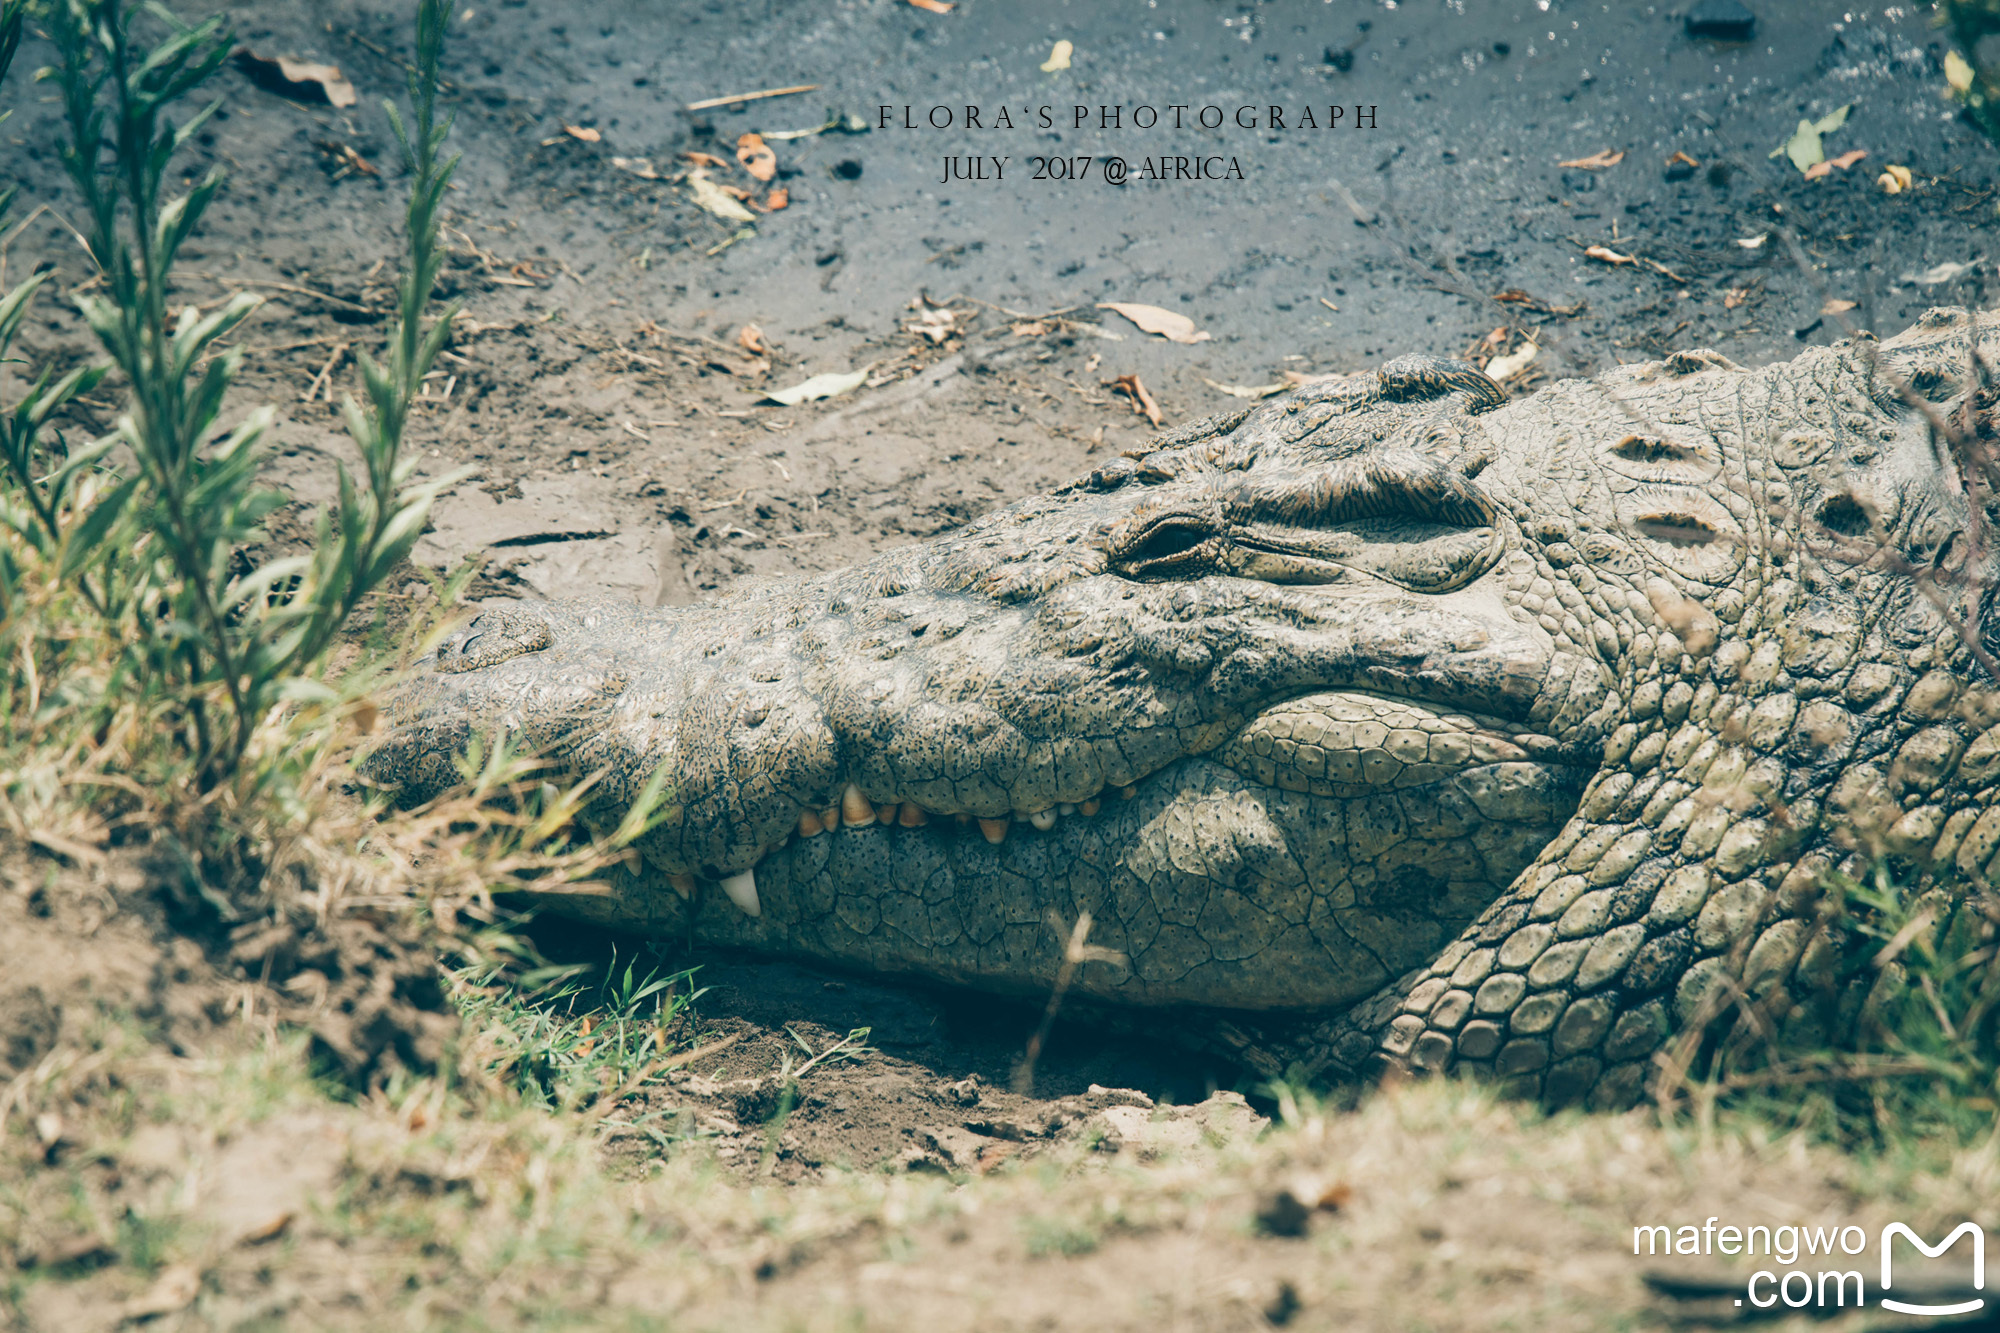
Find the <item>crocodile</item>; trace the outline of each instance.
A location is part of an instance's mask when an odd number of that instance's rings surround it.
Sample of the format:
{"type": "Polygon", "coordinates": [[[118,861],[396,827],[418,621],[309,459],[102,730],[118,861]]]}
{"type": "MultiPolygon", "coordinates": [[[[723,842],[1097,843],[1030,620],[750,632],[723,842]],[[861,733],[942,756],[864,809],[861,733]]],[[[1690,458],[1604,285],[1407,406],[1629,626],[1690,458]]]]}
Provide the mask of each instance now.
{"type": "Polygon", "coordinates": [[[1983,422],[1990,398],[1970,369],[2000,353],[1994,317],[1935,309],[1887,342],[1864,335],[1756,370],[1701,349],[1551,384],[1517,400],[1465,362],[1408,356],[1175,429],[1051,492],[1011,503],[960,529],[838,571],[765,581],[680,609],[584,602],[491,604],[449,637],[384,706],[391,725],[363,771],[418,801],[459,781],[467,748],[505,743],[596,784],[585,824],[612,825],[650,789],[658,802],[638,870],[563,907],[621,927],[1016,995],[1045,996],[1059,970],[1075,993],[1168,1022],[1217,1013],[1251,1064],[1283,1058],[1325,1078],[1394,1069],[1478,1071],[1550,1102],[1620,1107],[1642,1096],[1655,1052],[1741,995],[1806,997],[1837,968],[1824,884],[1887,858],[1917,878],[1983,875],[2000,845],[2000,697],[1985,673],[1988,491],[1953,462],[1951,421],[1983,422]]]}

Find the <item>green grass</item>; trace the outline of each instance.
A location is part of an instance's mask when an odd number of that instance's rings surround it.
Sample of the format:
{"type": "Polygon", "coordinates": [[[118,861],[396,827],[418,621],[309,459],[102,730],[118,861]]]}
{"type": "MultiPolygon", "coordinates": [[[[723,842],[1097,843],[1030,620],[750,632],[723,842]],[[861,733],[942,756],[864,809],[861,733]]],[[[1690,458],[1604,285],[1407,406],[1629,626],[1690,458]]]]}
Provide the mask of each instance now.
{"type": "Polygon", "coordinates": [[[594,979],[587,964],[548,964],[523,936],[497,930],[481,936],[471,950],[476,955],[450,971],[453,1000],[464,1025],[463,1073],[549,1111],[575,1111],[638,1092],[660,1076],[672,1057],[693,1045],[695,1005],[706,990],[695,986],[695,969],[673,970],[627,958],[621,971],[616,955],[594,979]]]}

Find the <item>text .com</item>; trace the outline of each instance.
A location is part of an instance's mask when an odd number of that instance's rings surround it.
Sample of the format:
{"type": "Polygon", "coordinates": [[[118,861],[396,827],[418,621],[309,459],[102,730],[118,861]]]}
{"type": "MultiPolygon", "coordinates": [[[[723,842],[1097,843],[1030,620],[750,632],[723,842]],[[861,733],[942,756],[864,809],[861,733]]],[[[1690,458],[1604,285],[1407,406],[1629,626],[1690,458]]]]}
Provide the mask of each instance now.
{"type": "Polygon", "coordinates": [[[1737,1304],[1763,1308],[1840,1308],[1865,1306],[1871,1300],[1867,1272],[1875,1271],[1878,1284],[1872,1298],[1881,1308],[1915,1316],[1955,1316],[1983,1310],[1985,1231],[1975,1223],[1965,1221],[1934,1244],[1904,1223],[1890,1223],[1873,1239],[1875,1258],[1847,1268],[1842,1265],[1870,1253],[1871,1236],[1861,1227],[1722,1225],[1716,1216],[1700,1224],[1634,1226],[1634,1255],[1769,1257],[1775,1266],[1753,1271],[1737,1304]],[[1917,1255],[1936,1260],[1955,1250],[1954,1258],[1962,1260],[1970,1249],[1970,1280],[1912,1280],[1910,1265],[1917,1255]],[[1900,1253],[1906,1275],[1902,1292],[1896,1288],[1895,1266],[1900,1253]]]}

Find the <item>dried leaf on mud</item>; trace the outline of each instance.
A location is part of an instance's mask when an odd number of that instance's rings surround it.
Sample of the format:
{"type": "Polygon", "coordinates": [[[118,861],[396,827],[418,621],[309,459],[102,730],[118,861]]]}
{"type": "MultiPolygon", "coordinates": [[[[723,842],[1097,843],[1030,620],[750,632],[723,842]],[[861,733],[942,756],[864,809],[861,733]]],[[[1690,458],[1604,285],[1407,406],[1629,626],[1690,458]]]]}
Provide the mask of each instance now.
{"type": "Polygon", "coordinates": [[[1906,272],[1898,278],[1898,282],[1921,286],[1931,286],[1954,280],[1977,268],[1983,260],[1982,256],[1965,263],[1941,263],[1921,272],[1906,272]]]}
{"type": "Polygon", "coordinates": [[[327,104],[338,108],[354,106],[358,99],[354,86],[344,77],[338,66],[298,61],[285,57],[262,57],[244,47],[234,53],[235,63],[255,85],[267,91],[302,102],[327,104]]]}
{"type": "Polygon", "coordinates": [[[740,136],[737,142],[736,153],[737,159],[754,179],[760,182],[769,182],[775,174],[776,168],[775,154],[757,133],[749,132],[740,136]]]}
{"type": "Polygon", "coordinates": [[[916,322],[903,325],[903,331],[918,333],[928,338],[933,345],[941,344],[949,337],[959,332],[956,326],[957,312],[949,307],[934,305],[920,296],[911,306],[918,311],[916,322]]]}
{"type": "Polygon", "coordinates": [[[612,162],[614,167],[644,179],[659,180],[661,176],[651,161],[646,158],[613,157],[612,162]]]}
{"type": "Polygon", "coordinates": [[[1040,65],[1041,71],[1051,73],[1069,69],[1074,48],[1070,40],[1065,39],[1054,42],[1049,59],[1040,65]]]}
{"type": "Polygon", "coordinates": [[[1836,298],[1829,298],[1824,302],[1820,313],[1824,316],[1836,315],[1857,308],[1858,303],[1851,300],[1836,298]]]}
{"type": "Polygon", "coordinates": [[[1197,331],[1193,320],[1187,316],[1155,306],[1135,303],[1099,303],[1098,308],[1111,310],[1123,316],[1145,332],[1159,335],[1177,343],[1192,344],[1210,339],[1211,335],[1205,331],[1197,331]]]}
{"type": "Polygon", "coordinates": [[[1877,185],[1887,194],[1897,194],[1911,188],[1913,183],[1913,174],[1907,166],[1897,165],[1888,165],[1877,179],[1877,185]]]}
{"type": "Polygon", "coordinates": [[[1619,265],[1636,264],[1637,260],[1630,256],[1620,254],[1602,245],[1592,245],[1585,250],[1586,256],[1615,266],[1619,265]]]}
{"type": "Polygon", "coordinates": [[[1793,134],[1768,156],[1773,159],[1783,156],[1788,157],[1802,174],[1824,159],[1822,137],[1840,128],[1845,122],[1851,109],[1851,104],[1841,107],[1816,121],[1801,120],[1793,134]]]}
{"type": "Polygon", "coordinates": [[[1223,384],[1204,377],[1204,383],[1221,392],[1234,397],[1249,399],[1260,399],[1278,394],[1289,390],[1293,385],[1282,380],[1271,384],[1250,386],[1223,384]]]}
{"type": "Polygon", "coordinates": [[[715,216],[738,222],[755,222],[755,215],[747,209],[722,186],[709,178],[703,170],[689,172],[687,182],[696,205],[715,216]]]}
{"type": "Polygon", "coordinates": [[[1559,167],[1589,170],[1604,170],[1618,165],[1623,159],[1625,155],[1624,151],[1614,151],[1606,149],[1586,157],[1558,162],[1559,167]]]}
{"type": "Polygon", "coordinates": [[[739,331],[737,337],[738,344],[754,356],[762,356],[768,353],[763,340],[764,336],[760,327],[754,324],[745,324],[739,331]]]}
{"type": "Polygon", "coordinates": [[[1855,149],[1831,159],[1824,160],[1808,168],[1805,173],[1806,179],[1819,179],[1829,175],[1836,168],[1844,170],[1868,156],[1866,150],[1855,149]]]}
{"type": "Polygon", "coordinates": [[[858,371],[847,373],[826,373],[814,376],[799,384],[764,395],[759,401],[788,406],[835,397],[848,392],[863,384],[872,368],[872,363],[858,371]]]}
{"type": "Polygon", "coordinates": [[[1951,50],[1945,55],[1944,70],[1949,87],[1955,92],[1962,95],[1970,91],[1974,75],[1973,68],[1957,50],[1951,50]]]}
{"type": "Polygon", "coordinates": [[[950,13],[956,5],[950,0],[909,0],[910,4],[920,9],[939,14],[950,13]]]}
{"type": "Polygon", "coordinates": [[[574,126],[566,123],[561,126],[567,135],[579,141],[589,143],[598,143],[601,139],[601,134],[595,128],[574,126]]]}
{"type": "Polygon", "coordinates": [[[325,139],[314,139],[314,146],[340,166],[332,179],[338,180],[349,174],[359,174],[371,176],[379,175],[378,170],[349,145],[343,142],[325,139]]]}
{"type": "Polygon", "coordinates": [[[1157,404],[1136,373],[1120,375],[1105,386],[1115,392],[1121,393],[1130,398],[1134,413],[1146,416],[1155,428],[1161,427],[1163,419],[1157,404]]]}
{"type": "Polygon", "coordinates": [[[764,207],[767,212],[777,212],[789,206],[789,193],[787,188],[779,187],[771,191],[765,202],[764,207]]]}
{"type": "Polygon", "coordinates": [[[1510,354],[1495,357],[1486,364],[1485,372],[1489,378],[1502,383],[1524,372],[1538,355],[1539,349],[1534,343],[1526,343],[1521,348],[1510,354]]]}

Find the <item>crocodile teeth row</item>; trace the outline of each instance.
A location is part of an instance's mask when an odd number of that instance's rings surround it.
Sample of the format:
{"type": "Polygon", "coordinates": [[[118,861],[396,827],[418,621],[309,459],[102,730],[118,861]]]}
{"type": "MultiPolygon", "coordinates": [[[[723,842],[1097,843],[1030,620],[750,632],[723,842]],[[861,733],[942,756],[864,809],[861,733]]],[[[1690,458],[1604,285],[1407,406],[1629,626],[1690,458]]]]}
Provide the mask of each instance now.
{"type": "MultiPolygon", "coordinates": [[[[837,807],[801,812],[796,835],[806,839],[838,828],[866,826],[878,823],[906,828],[922,827],[932,820],[932,813],[911,802],[871,803],[855,784],[848,784],[837,807]]],[[[1101,809],[1101,799],[1095,798],[1032,812],[1016,812],[1010,817],[986,818],[960,813],[954,817],[959,824],[976,823],[982,835],[990,844],[1003,844],[1012,822],[1026,822],[1039,831],[1051,830],[1059,817],[1080,814],[1093,817],[1101,809]]],[[[720,879],[720,887],[730,902],[752,919],[762,915],[753,867],[720,879]]],[[[677,873],[668,876],[673,889],[685,900],[694,900],[700,884],[693,874],[677,873]]],[[[1131,800],[1138,794],[1134,785],[1117,788],[1120,798],[1131,800]]],[[[777,850],[774,844],[766,853],[777,850]]]]}
{"type": "MultiPolygon", "coordinates": [[[[907,828],[923,827],[936,815],[912,802],[871,802],[854,783],[847,785],[837,806],[800,812],[796,835],[806,839],[844,827],[859,827],[877,824],[907,828]]],[[[1027,822],[1040,831],[1051,830],[1058,818],[1080,813],[1088,817],[1097,814],[1103,803],[1097,797],[1080,802],[1064,802],[1050,809],[1015,813],[1010,817],[974,817],[961,813],[955,817],[960,824],[976,822],[988,842],[996,844],[1004,842],[1010,822],[1027,822]]],[[[1137,793],[1134,785],[1116,789],[1122,799],[1132,799],[1137,793]]]]}

